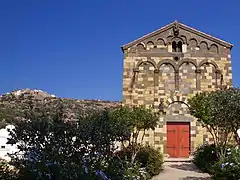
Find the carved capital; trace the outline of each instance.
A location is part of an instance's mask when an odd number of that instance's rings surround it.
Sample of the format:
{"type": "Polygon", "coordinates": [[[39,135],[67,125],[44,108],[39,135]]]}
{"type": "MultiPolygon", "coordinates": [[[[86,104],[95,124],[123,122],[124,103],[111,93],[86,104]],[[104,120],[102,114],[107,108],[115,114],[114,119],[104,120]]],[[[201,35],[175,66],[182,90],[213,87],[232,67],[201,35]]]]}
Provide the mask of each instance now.
{"type": "Polygon", "coordinates": [[[200,74],[201,73],[201,69],[196,69],[195,72],[196,73],[200,74]]]}
{"type": "Polygon", "coordinates": [[[133,72],[139,72],[139,68],[133,68],[133,72]]]}
{"type": "Polygon", "coordinates": [[[215,72],[217,74],[221,74],[221,71],[218,69],[216,69],[215,72]]]}
{"type": "Polygon", "coordinates": [[[159,73],[159,69],[155,69],[154,72],[155,73],[159,73]]]}

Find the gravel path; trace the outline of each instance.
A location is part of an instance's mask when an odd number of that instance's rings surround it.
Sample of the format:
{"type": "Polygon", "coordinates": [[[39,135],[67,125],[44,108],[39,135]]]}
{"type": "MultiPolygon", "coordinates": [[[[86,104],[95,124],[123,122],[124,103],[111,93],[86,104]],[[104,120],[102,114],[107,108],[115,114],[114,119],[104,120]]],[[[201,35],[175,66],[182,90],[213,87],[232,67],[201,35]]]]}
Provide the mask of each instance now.
{"type": "Polygon", "coordinates": [[[210,176],[206,173],[203,173],[199,171],[193,163],[189,162],[165,162],[164,165],[164,169],[159,175],[154,177],[153,180],[210,180],[210,176]]]}

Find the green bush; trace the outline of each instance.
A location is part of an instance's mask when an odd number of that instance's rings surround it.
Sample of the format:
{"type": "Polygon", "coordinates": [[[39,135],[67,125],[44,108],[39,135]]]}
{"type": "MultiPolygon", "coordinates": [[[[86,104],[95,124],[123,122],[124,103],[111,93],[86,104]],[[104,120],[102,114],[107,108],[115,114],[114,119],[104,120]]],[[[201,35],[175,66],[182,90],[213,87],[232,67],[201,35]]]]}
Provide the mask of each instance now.
{"type": "Polygon", "coordinates": [[[194,156],[193,161],[194,164],[202,171],[208,173],[212,173],[212,167],[218,160],[217,154],[216,152],[216,148],[214,144],[204,144],[200,146],[196,149],[196,150],[193,155],[194,156]]]}
{"type": "Polygon", "coordinates": [[[17,179],[15,178],[17,173],[17,170],[10,166],[8,162],[7,161],[0,158],[0,179],[3,180],[13,180],[17,179]]]}
{"type": "Polygon", "coordinates": [[[139,179],[140,180],[144,180],[149,179],[148,177],[148,173],[143,169],[141,168],[139,163],[132,163],[126,159],[124,160],[121,159],[117,156],[115,156],[109,161],[103,171],[107,176],[109,179],[120,180],[124,179],[131,180],[139,179]]]}
{"type": "Polygon", "coordinates": [[[10,154],[11,160],[9,163],[11,165],[16,169],[18,173],[11,173],[5,164],[0,164],[0,179],[23,180],[27,179],[42,180],[57,179],[57,180],[104,179],[111,179],[120,180],[124,179],[131,180],[136,179],[143,180],[147,179],[147,174],[145,170],[140,167],[140,164],[116,157],[115,156],[115,142],[124,139],[128,131],[126,131],[118,124],[109,117],[109,112],[105,111],[97,112],[85,117],[79,117],[79,121],[64,121],[61,112],[56,112],[56,117],[49,119],[48,118],[30,114],[27,121],[20,121],[15,123],[16,127],[10,134],[11,138],[9,140],[9,144],[18,144],[19,152],[10,154]]]}
{"type": "Polygon", "coordinates": [[[236,180],[240,179],[240,150],[238,149],[232,148],[231,150],[229,147],[226,157],[222,159],[213,166],[214,172],[212,178],[218,180],[222,180],[220,179],[227,180],[236,180]]]}
{"type": "Polygon", "coordinates": [[[148,173],[151,177],[159,174],[163,168],[163,156],[159,149],[154,149],[154,148],[149,146],[145,146],[144,148],[143,146],[137,154],[136,159],[137,163],[138,161],[141,165],[141,167],[145,168],[148,173]]]}
{"type": "MultiPolygon", "coordinates": [[[[152,177],[159,174],[163,168],[163,156],[159,149],[154,149],[153,147],[149,146],[144,146],[146,147],[141,147],[139,151],[136,156],[134,164],[135,163],[138,163],[136,164],[140,165],[140,169],[143,173],[146,177],[147,179],[151,179],[151,177],[152,177]],[[147,175],[146,173],[144,174],[144,172],[147,172],[147,175]]],[[[131,148],[129,147],[127,147],[116,153],[119,158],[125,161],[131,161],[131,148]]]]}

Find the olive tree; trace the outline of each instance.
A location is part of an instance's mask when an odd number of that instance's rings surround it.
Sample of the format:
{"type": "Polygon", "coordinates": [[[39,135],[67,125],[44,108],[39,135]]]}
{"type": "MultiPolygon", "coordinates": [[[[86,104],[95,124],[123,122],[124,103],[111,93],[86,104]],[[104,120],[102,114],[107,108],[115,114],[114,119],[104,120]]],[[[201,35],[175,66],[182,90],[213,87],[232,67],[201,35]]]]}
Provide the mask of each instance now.
{"type": "Polygon", "coordinates": [[[195,96],[189,99],[190,111],[191,114],[198,119],[202,126],[206,128],[213,138],[214,143],[217,148],[218,154],[220,158],[225,156],[228,145],[234,136],[234,138],[239,144],[239,138],[236,131],[240,128],[240,122],[239,120],[240,116],[239,111],[240,113],[240,90],[237,88],[231,88],[229,89],[219,90],[211,92],[204,92],[196,94],[195,96]]]}
{"type": "Polygon", "coordinates": [[[156,126],[159,119],[157,114],[152,111],[154,110],[142,106],[130,108],[130,107],[125,106],[117,109],[111,112],[111,119],[117,123],[122,128],[122,132],[120,133],[124,134],[124,139],[121,139],[122,145],[124,149],[126,145],[127,145],[131,152],[131,162],[133,163],[139,150],[143,143],[143,140],[145,136],[145,132],[150,129],[154,130],[156,126]]]}

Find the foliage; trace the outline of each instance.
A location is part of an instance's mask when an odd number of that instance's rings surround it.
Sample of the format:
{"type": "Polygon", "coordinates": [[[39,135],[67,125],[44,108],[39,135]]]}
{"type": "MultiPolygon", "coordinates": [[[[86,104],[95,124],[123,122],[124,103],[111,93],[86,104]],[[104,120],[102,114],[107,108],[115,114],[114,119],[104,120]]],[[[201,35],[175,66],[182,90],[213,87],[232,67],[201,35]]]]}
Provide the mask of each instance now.
{"type": "Polygon", "coordinates": [[[237,131],[240,126],[240,122],[239,120],[240,116],[239,111],[240,113],[240,90],[236,88],[229,89],[225,89],[207,93],[205,92],[200,93],[189,99],[190,111],[191,115],[195,116],[202,125],[204,127],[210,132],[213,138],[215,144],[217,148],[217,154],[220,158],[224,158],[226,153],[227,148],[227,144],[229,144],[234,135],[236,141],[239,143],[239,139],[237,135],[237,131]]]}
{"type": "Polygon", "coordinates": [[[72,122],[65,122],[61,119],[62,117],[61,107],[59,107],[59,112],[56,112],[56,116],[52,119],[48,119],[48,116],[44,116],[44,111],[42,116],[37,115],[32,112],[26,115],[27,121],[20,121],[15,124],[16,128],[10,133],[11,137],[9,140],[9,144],[17,144],[19,151],[15,153],[10,155],[11,159],[10,164],[19,170],[18,179],[60,179],[68,179],[66,180],[85,178],[86,174],[83,168],[85,164],[84,159],[85,158],[84,154],[86,150],[86,146],[81,147],[74,139],[78,133],[76,123],[72,122]]]}
{"type": "Polygon", "coordinates": [[[219,162],[214,165],[214,173],[212,177],[212,179],[219,180],[219,179],[230,180],[235,180],[240,179],[240,151],[239,149],[231,148],[233,149],[228,149],[227,156],[219,161],[219,162]]]}
{"type": "Polygon", "coordinates": [[[8,162],[4,161],[6,160],[1,160],[0,158],[0,179],[5,180],[12,180],[13,178],[17,173],[18,172],[14,169],[12,168],[14,167],[9,166],[8,162]]]}
{"type": "Polygon", "coordinates": [[[232,129],[230,130],[234,133],[234,137],[237,143],[240,145],[240,140],[237,134],[237,130],[240,129],[240,120],[239,122],[240,116],[240,90],[239,88],[230,88],[230,89],[219,91],[216,92],[215,99],[215,108],[214,108],[212,113],[216,120],[224,123],[223,125],[227,128],[232,129]]]}
{"type": "MultiPolygon", "coordinates": [[[[25,114],[25,120],[15,122],[15,129],[10,134],[9,144],[17,144],[19,151],[10,155],[11,159],[10,164],[18,171],[16,179],[42,179],[40,180],[56,179],[60,180],[95,179],[146,179],[146,172],[140,168],[138,164],[126,161],[121,159],[115,155],[115,142],[120,141],[125,141],[131,134],[131,129],[126,129],[112,117],[112,111],[98,111],[88,115],[84,114],[80,116],[78,121],[68,121],[64,120],[63,104],[60,100],[55,109],[52,109],[52,115],[50,116],[44,111],[38,111],[32,107],[25,114]]],[[[9,179],[15,179],[12,175],[9,179]]]]}
{"type": "Polygon", "coordinates": [[[163,168],[163,157],[162,153],[160,153],[159,149],[154,149],[154,148],[149,146],[145,146],[144,148],[143,146],[137,154],[136,159],[137,163],[138,161],[141,165],[141,167],[146,168],[147,173],[152,177],[159,174],[163,168]]]}
{"type": "Polygon", "coordinates": [[[117,156],[113,158],[109,165],[107,169],[105,169],[106,174],[111,178],[109,179],[120,180],[133,180],[137,179],[142,180],[150,179],[149,175],[148,174],[145,169],[140,167],[139,163],[135,162],[136,163],[132,163],[127,159],[121,159],[117,156]]]}
{"type": "Polygon", "coordinates": [[[14,91],[0,96],[0,128],[4,128],[8,124],[14,124],[14,122],[25,119],[25,113],[30,113],[28,112],[32,111],[40,116],[43,111],[46,114],[43,116],[52,116],[48,119],[52,119],[54,115],[59,102],[60,100],[63,105],[63,116],[64,120],[77,120],[80,115],[87,114],[92,114],[93,111],[100,110],[105,110],[121,106],[120,102],[113,102],[98,100],[82,100],[66,98],[59,98],[39,90],[24,89],[20,90],[14,91]]]}
{"type": "MultiPolygon", "coordinates": [[[[30,93],[28,97],[22,96],[17,97],[12,94],[3,97],[4,103],[0,105],[1,122],[7,117],[3,110],[20,104],[8,119],[14,122],[15,128],[10,134],[9,144],[17,144],[19,151],[10,155],[11,159],[10,164],[17,172],[14,177],[9,173],[8,179],[47,179],[67,179],[65,180],[78,179],[148,179],[146,168],[142,168],[140,163],[134,161],[137,153],[142,145],[137,142],[139,138],[143,139],[146,130],[153,129],[156,125],[158,118],[152,110],[141,107],[130,108],[126,107],[110,110],[104,110],[105,108],[100,109],[96,108],[89,111],[84,111],[80,108],[75,108],[79,105],[68,103],[68,100],[48,97],[37,101],[30,93]],[[123,146],[127,145],[130,150],[130,159],[121,159],[115,152],[118,147],[116,147],[116,142],[121,142],[123,146]],[[68,109],[73,109],[74,113],[74,117],[70,119],[72,112],[68,109]],[[145,132],[140,138],[140,131],[145,132]],[[12,101],[17,103],[11,104],[12,101]],[[9,102],[6,107],[6,102],[9,102]]],[[[8,172],[5,168],[3,172],[8,172]]]]}
{"type": "Polygon", "coordinates": [[[131,150],[131,162],[133,163],[137,154],[141,147],[145,134],[146,130],[152,129],[153,131],[156,126],[158,121],[158,117],[157,114],[152,111],[152,109],[148,109],[142,106],[138,107],[135,107],[131,108],[127,107],[123,107],[116,109],[111,112],[111,119],[119,125],[126,132],[120,132],[125,135],[126,135],[124,139],[121,142],[124,149],[126,144],[131,150]],[[143,131],[143,132],[141,136],[140,132],[143,131]]]}
{"type": "MultiPolygon", "coordinates": [[[[153,147],[149,146],[142,146],[138,152],[136,156],[135,163],[139,163],[140,167],[146,171],[147,173],[147,177],[150,178],[160,173],[160,172],[163,168],[163,156],[160,152],[159,149],[154,149],[153,147]]],[[[116,152],[117,156],[121,158],[123,160],[130,161],[131,159],[131,149],[132,148],[128,147],[116,152]]]]}
{"type": "Polygon", "coordinates": [[[200,146],[199,146],[193,154],[194,158],[193,157],[193,162],[200,170],[204,172],[211,173],[212,171],[212,167],[218,160],[216,149],[216,146],[213,144],[204,144],[200,146]]]}

